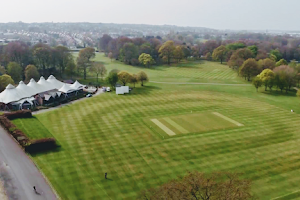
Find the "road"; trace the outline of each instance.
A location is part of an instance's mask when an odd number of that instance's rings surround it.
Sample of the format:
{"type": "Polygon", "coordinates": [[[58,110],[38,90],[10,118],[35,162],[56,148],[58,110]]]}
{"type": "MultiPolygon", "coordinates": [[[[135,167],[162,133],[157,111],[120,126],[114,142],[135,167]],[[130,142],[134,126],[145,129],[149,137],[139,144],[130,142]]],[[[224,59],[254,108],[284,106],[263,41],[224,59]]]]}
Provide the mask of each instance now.
{"type": "Polygon", "coordinates": [[[155,83],[164,84],[179,85],[213,85],[228,86],[253,86],[250,84],[231,84],[215,83],[203,83],[187,82],[162,82],[154,81],[150,81],[148,82],[155,83]]]}
{"type": "Polygon", "coordinates": [[[35,165],[27,155],[9,134],[0,126],[0,170],[2,177],[6,176],[6,181],[4,181],[4,185],[10,199],[27,200],[54,200],[58,199],[53,191],[35,165]],[[41,194],[36,194],[33,189],[33,186],[36,186],[37,192],[41,194]]]}

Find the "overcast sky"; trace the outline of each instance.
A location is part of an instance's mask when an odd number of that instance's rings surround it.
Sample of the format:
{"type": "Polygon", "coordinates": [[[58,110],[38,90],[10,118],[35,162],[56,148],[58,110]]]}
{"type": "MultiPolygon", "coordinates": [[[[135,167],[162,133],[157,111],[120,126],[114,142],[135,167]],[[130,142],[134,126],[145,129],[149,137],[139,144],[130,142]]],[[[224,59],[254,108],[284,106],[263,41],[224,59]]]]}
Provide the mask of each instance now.
{"type": "Polygon", "coordinates": [[[149,24],[161,25],[165,24],[172,25],[205,27],[219,29],[252,30],[300,30],[300,17],[299,12],[300,4],[300,0],[0,0],[1,4],[0,15],[0,22],[15,22],[19,21],[26,22],[89,22],[116,23],[149,24]]]}

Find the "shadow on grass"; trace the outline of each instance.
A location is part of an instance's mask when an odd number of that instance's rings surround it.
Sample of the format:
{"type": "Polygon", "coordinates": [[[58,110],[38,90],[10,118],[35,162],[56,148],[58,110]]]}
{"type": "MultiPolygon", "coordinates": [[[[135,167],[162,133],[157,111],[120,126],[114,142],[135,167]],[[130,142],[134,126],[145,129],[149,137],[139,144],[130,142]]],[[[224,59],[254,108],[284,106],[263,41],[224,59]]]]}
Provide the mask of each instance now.
{"type": "Polygon", "coordinates": [[[292,90],[287,92],[286,91],[282,91],[282,92],[279,90],[271,90],[273,91],[268,90],[267,91],[263,91],[262,93],[267,95],[276,96],[290,96],[295,97],[296,95],[296,91],[292,90]]]}
{"type": "Polygon", "coordinates": [[[161,88],[157,86],[142,86],[144,87],[139,87],[133,88],[131,94],[129,95],[134,95],[147,94],[154,90],[161,90],[161,88]]]}
{"type": "Polygon", "coordinates": [[[41,150],[37,152],[26,152],[28,153],[33,157],[37,157],[42,155],[50,153],[54,153],[58,152],[63,151],[63,149],[59,144],[57,147],[53,149],[49,149],[41,150]]]}

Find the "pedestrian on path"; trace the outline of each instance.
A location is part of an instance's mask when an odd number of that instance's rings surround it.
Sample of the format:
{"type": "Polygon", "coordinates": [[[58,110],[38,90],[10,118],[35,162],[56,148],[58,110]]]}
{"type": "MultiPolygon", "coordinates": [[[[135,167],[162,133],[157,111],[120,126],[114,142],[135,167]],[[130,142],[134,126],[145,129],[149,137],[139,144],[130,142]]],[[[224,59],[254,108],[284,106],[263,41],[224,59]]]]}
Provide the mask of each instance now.
{"type": "Polygon", "coordinates": [[[105,173],[105,179],[107,179],[107,173],[105,173]]]}
{"type": "Polygon", "coordinates": [[[34,191],[37,192],[36,189],[36,188],[37,187],[33,186],[34,191]]]}

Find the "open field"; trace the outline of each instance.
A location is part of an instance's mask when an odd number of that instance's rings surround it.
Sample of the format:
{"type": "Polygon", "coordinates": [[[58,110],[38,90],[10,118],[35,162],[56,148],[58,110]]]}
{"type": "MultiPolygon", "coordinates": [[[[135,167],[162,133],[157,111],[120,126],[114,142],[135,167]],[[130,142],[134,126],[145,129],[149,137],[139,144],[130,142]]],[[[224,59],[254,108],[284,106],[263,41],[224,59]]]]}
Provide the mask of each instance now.
{"type": "MultiPolygon", "coordinates": [[[[100,53],[96,53],[95,61],[103,63],[107,69],[108,72],[113,69],[121,69],[127,71],[131,73],[136,73],[142,70],[146,72],[151,80],[154,81],[180,82],[199,82],[230,83],[246,83],[241,79],[237,77],[237,73],[235,72],[226,65],[222,65],[218,62],[196,61],[183,62],[178,64],[175,63],[170,66],[166,65],[160,66],[153,66],[149,69],[141,66],[137,67],[130,66],[114,60],[111,62],[109,58],[104,56],[104,54],[100,53]]],[[[78,53],[73,53],[74,57],[77,57],[78,53]]],[[[96,76],[91,74],[90,74],[90,76],[96,76]]]]}
{"type": "MultiPolygon", "coordinates": [[[[33,122],[18,122],[25,132],[30,131],[31,137],[38,137],[40,127],[45,127],[59,142],[62,147],[59,152],[52,152],[33,156],[34,160],[51,182],[62,199],[134,199],[139,191],[147,188],[154,187],[193,170],[204,172],[220,171],[243,172],[243,178],[253,179],[253,192],[262,199],[270,199],[283,196],[279,199],[292,199],[298,196],[300,188],[300,150],[299,146],[300,138],[300,117],[299,100],[294,93],[285,94],[277,93],[257,93],[254,87],[203,85],[169,85],[149,83],[144,87],[139,87],[133,90],[132,94],[122,96],[118,96],[113,93],[108,93],[87,99],[59,109],[37,115],[33,122]],[[157,127],[153,131],[155,125],[150,119],[157,119],[178,135],[169,136],[157,127]],[[181,122],[182,119],[193,120],[201,125],[187,126],[181,122]],[[213,130],[215,120],[219,121],[220,128],[213,130]],[[193,115],[199,116],[206,123],[197,120],[193,115]],[[103,178],[107,171],[109,180],[103,178]],[[243,125],[239,127],[234,121],[243,125]],[[296,113],[291,113],[292,108],[296,113]]],[[[161,77],[171,77],[172,82],[187,80],[192,72],[187,72],[182,76],[176,67],[158,67],[164,69],[148,69],[151,80],[168,80],[161,77]]],[[[141,70],[138,68],[119,64],[119,69],[124,69],[133,72],[141,70]]],[[[230,79],[208,78],[207,82],[230,82],[230,79]]],[[[204,63],[198,65],[209,68],[216,63],[204,63]]],[[[195,64],[199,75],[203,69],[195,64]]],[[[243,83],[238,77],[231,82],[243,83]]],[[[194,69],[185,67],[186,72],[194,69]]]]}

